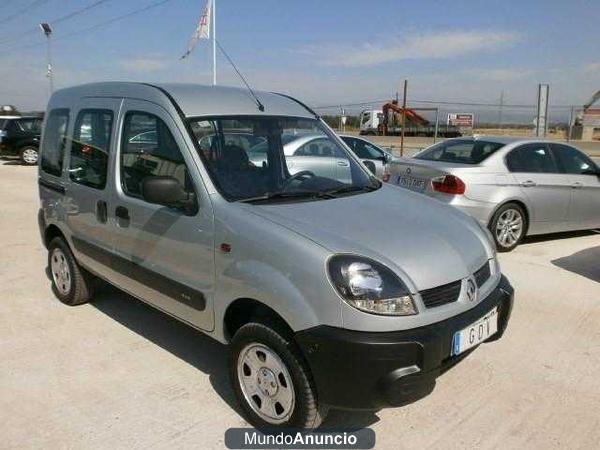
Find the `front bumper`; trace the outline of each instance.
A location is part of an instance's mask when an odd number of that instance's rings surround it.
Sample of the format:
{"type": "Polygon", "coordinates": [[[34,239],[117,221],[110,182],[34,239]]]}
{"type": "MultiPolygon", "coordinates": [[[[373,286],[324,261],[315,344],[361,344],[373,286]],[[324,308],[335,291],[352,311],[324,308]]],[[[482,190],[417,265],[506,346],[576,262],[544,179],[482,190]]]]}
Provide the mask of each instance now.
{"type": "Polygon", "coordinates": [[[377,409],[393,406],[401,406],[415,401],[429,394],[435,386],[436,378],[468,355],[473,349],[457,356],[451,356],[451,346],[453,334],[482,317],[494,307],[498,307],[498,332],[485,342],[489,342],[499,339],[506,329],[512,308],[514,291],[507,279],[503,275],[500,283],[488,297],[470,310],[441,322],[410,330],[387,332],[369,332],[355,331],[326,326],[320,326],[299,332],[295,337],[310,366],[320,402],[326,405],[343,409],[377,409]]]}

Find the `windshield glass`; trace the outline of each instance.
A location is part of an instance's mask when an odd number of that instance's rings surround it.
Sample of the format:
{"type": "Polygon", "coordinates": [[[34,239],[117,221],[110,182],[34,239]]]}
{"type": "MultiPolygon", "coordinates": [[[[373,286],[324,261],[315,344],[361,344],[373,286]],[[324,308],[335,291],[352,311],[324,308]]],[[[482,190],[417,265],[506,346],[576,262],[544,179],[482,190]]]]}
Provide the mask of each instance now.
{"type": "Polygon", "coordinates": [[[305,199],[328,198],[380,188],[380,183],[355,162],[317,120],[301,118],[277,117],[225,117],[210,119],[192,119],[189,124],[211,177],[223,195],[230,201],[269,201],[277,199],[305,199]]]}
{"type": "Polygon", "coordinates": [[[479,164],[488,157],[499,149],[505,145],[501,143],[477,140],[448,140],[432,146],[426,149],[414,156],[415,159],[456,163],[465,164],[479,164]]]}

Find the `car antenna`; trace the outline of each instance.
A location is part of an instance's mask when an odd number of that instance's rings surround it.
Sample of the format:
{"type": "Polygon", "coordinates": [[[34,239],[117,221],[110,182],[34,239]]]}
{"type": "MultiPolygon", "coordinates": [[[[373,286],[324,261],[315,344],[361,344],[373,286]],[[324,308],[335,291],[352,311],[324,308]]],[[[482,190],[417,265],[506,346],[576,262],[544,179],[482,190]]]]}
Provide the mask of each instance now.
{"type": "Polygon", "coordinates": [[[218,40],[215,40],[220,50],[224,55],[230,64],[231,64],[235,71],[243,82],[258,106],[259,111],[263,112],[265,109],[264,105],[260,101],[258,97],[257,97],[252,89],[227,53],[223,48],[218,40]]]}

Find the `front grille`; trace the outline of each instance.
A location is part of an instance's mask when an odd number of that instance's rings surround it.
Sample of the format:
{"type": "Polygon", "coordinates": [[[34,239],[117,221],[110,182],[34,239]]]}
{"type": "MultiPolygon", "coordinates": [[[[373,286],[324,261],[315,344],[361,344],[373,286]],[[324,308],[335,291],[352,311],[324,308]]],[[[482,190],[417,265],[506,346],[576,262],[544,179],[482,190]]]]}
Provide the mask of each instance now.
{"type": "Polygon", "coordinates": [[[490,278],[491,274],[489,261],[485,261],[487,262],[478,270],[474,273],[474,276],[477,286],[480,287],[490,278]]]}
{"type": "Polygon", "coordinates": [[[463,281],[459,280],[444,285],[429,289],[420,292],[423,301],[426,307],[430,308],[439,306],[457,301],[461,290],[462,282],[463,281]]]}

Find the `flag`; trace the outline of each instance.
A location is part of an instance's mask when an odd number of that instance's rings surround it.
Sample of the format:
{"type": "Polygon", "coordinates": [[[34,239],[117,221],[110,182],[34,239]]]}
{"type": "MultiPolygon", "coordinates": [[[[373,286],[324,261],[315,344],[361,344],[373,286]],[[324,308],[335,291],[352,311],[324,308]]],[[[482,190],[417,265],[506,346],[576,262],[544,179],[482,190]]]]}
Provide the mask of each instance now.
{"type": "Polygon", "coordinates": [[[200,18],[198,25],[188,45],[188,49],[180,59],[183,59],[190,55],[196,46],[200,39],[210,39],[210,26],[212,6],[212,0],[208,0],[204,10],[203,14],[200,18]]]}

